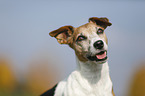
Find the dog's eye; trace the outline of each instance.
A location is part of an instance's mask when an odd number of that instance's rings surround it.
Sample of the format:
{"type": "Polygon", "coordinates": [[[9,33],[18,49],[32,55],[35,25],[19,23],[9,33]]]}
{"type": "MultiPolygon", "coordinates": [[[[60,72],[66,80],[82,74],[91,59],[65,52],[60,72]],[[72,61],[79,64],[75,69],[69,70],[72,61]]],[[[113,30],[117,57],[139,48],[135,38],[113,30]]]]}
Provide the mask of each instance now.
{"type": "Polygon", "coordinates": [[[84,36],[78,36],[77,40],[75,41],[81,41],[86,39],[86,37],[84,36]]]}
{"type": "Polygon", "coordinates": [[[103,29],[98,29],[97,34],[101,34],[105,31],[103,29]]]}

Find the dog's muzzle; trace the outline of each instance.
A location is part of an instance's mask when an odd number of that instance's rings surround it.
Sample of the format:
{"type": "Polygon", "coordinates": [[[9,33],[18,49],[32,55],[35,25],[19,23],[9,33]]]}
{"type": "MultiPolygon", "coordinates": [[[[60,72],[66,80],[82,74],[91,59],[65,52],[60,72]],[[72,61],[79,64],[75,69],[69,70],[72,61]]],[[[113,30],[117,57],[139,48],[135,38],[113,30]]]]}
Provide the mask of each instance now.
{"type": "Polygon", "coordinates": [[[93,56],[87,56],[87,58],[91,61],[97,61],[95,62],[102,61],[106,61],[108,57],[107,56],[107,51],[101,51],[101,52],[96,54],[93,56]]]}
{"type": "Polygon", "coordinates": [[[97,40],[93,45],[94,48],[99,51],[99,53],[93,54],[91,52],[90,54],[87,54],[87,57],[90,61],[96,61],[97,63],[98,61],[103,62],[107,60],[107,50],[104,50],[104,42],[102,40],[97,40]],[[100,50],[100,51],[99,50],[100,50]]]}

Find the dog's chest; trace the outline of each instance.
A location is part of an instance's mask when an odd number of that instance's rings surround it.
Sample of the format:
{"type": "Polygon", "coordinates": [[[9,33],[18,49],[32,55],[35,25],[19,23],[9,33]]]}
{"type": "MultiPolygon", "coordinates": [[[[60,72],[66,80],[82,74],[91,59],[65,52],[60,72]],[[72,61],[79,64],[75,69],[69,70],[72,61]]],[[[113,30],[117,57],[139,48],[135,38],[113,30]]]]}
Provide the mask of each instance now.
{"type": "Polygon", "coordinates": [[[109,76],[106,75],[105,77],[103,76],[99,78],[93,77],[92,75],[92,78],[88,79],[86,79],[80,75],[81,74],[77,71],[74,71],[66,80],[62,81],[59,83],[55,93],[56,93],[55,96],[112,96],[112,83],[109,76]]]}

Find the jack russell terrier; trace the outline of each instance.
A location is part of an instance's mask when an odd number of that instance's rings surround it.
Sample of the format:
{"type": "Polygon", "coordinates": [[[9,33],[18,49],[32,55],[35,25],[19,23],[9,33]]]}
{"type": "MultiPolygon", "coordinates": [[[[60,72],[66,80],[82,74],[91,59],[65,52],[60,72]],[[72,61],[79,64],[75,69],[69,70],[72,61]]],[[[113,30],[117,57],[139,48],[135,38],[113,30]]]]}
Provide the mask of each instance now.
{"type": "Polygon", "coordinates": [[[50,36],[55,37],[60,44],[68,44],[75,51],[77,63],[77,67],[76,70],[71,73],[65,80],[61,81],[57,84],[51,89],[42,94],[41,96],[115,96],[113,90],[112,82],[110,78],[109,72],[109,68],[107,60],[109,58],[107,57],[108,43],[107,38],[104,31],[107,27],[112,25],[107,18],[103,18],[91,17],[93,18],[89,18],[89,23],[83,25],[77,28],[75,28],[72,26],[66,26],[60,27],[60,28],[49,33],[50,36]]]}

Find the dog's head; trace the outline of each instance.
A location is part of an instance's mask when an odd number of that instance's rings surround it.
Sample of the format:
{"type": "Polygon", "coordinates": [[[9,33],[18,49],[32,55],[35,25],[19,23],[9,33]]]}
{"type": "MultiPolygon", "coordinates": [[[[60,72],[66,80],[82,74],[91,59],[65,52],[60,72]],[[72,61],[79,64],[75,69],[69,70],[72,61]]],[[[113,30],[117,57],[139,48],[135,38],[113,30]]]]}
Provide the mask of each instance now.
{"type": "Polygon", "coordinates": [[[88,23],[77,28],[75,28],[71,26],[64,26],[60,28],[49,33],[51,35],[49,36],[55,37],[60,44],[67,44],[72,48],[74,49],[77,56],[79,60],[83,62],[90,61],[100,63],[106,62],[107,58],[107,53],[108,45],[107,47],[108,41],[107,43],[107,38],[104,31],[107,27],[112,25],[107,18],[103,18],[91,17],[93,18],[89,18],[89,23],[88,23]]]}

